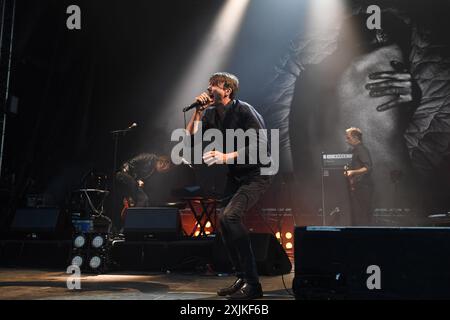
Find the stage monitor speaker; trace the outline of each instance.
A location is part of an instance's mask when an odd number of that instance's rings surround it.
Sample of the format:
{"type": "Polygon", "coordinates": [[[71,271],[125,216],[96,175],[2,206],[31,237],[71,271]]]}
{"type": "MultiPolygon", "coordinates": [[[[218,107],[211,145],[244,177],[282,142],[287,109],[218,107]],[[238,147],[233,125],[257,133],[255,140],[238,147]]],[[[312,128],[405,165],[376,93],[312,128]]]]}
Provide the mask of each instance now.
{"type": "Polygon", "coordinates": [[[68,228],[64,228],[66,225],[60,209],[51,207],[52,208],[29,208],[17,209],[10,227],[11,238],[43,239],[48,237],[55,238],[60,238],[63,234],[70,237],[70,231],[68,228]]]}
{"type": "Polygon", "coordinates": [[[139,208],[133,207],[135,208],[128,208],[126,214],[124,226],[124,233],[126,240],[137,240],[160,239],[167,239],[171,238],[175,239],[181,236],[180,227],[180,220],[178,208],[164,207],[147,207],[139,208]]]}
{"type": "Polygon", "coordinates": [[[322,193],[322,202],[323,206],[322,210],[325,215],[324,223],[328,226],[337,226],[350,225],[351,220],[349,190],[347,182],[342,168],[324,168],[322,171],[323,176],[322,193]]]}
{"type": "Polygon", "coordinates": [[[295,232],[295,277],[293,283],[293,289],[297,299],[450,299],[450,228],[368,228],[346,227],[296,227],[295,232]]]}
{"type": "MultiPolygon", "coordinates": [[[[250,233],[250,239],[257,265],[258,273],[261,275],[266,275],[273,276],[291,273],[292,265],[285,251],[272,233],[250,233]]],[[[230,272],[233,270],[222,240],[220,236],[218,236],[214,244],[213,255],[213,263],[215,271],[230,272]]]]}
{"type": "Polygon", "coordinates": [[[212,252],[214,241],[214,239],[207,238],[203,239],[198,239],[194,238],[178,241],[173,241],[168,244],[167,266],[168,270],[179,271],[195,271],[203,273],[207,271],[207,266],[212,264],[212,252]]]}

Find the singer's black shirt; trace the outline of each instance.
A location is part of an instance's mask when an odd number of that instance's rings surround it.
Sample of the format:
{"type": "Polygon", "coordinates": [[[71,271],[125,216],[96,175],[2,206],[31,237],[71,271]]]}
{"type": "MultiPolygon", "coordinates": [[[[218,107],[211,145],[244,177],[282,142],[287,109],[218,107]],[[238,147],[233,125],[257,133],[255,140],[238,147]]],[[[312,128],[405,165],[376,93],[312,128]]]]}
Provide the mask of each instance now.
{"type": "Polygon", "coordinates": [[[252,175],[259,175],[261,166],[267,166],[260,162],[259,155],[255,165],[249,161],[249,151],[259,152],[258,146],[264,145],[267,151],[267,155],[270,156],[270,151],[267,137],[267,133],[261,134],[260,129],[266,129],[262,116],[256,111],[254,107],[244,101],[236,100],[232,100],[227,106],[213,106],[206,109],[202,118],[202,127],[203,133],[208,129],[216,128],[222,132],[224,138],[223,145],[225,150],[218,150],[224,153],[228,153],[236,151],[240,152],[244,152],[246,156],[246,160],[245,164],[227,164],[231,175],[237,178],[252,175]],[[236,140],[234,150],[226,150],[226,129],[232,129],[234,130],[241,129],[245,131],[249,129],[256,129],[258,145],[249,145],[249,140],[246,138],[245,149],[240,151],[236,149],[236,140]]]}

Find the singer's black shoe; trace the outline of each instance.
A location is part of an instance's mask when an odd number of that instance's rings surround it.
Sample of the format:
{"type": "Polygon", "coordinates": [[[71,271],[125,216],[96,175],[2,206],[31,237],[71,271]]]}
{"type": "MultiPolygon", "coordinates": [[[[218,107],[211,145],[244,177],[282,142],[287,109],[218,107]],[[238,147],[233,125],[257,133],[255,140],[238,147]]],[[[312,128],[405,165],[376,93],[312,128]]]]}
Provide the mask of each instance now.
{"type": "Polygon", "coordinates": [[[235,293],[239,290],[245,285],[245,281],[243,279],[239,278],[232,284],[232,285],[226,288],[219,289],[217,292],[217,295],[220,296],[225,296],[230,295],[235,293]]]}
{"type": "Polygon", "coordinates": [[[263,293],[262,288],[260,283],[253,285],[246,283],[245,283],[243,287],[236,292],[235,293],[230,295],[228,299],[235,300],[248,300],[255,299],[263,297],[263,293]]]}

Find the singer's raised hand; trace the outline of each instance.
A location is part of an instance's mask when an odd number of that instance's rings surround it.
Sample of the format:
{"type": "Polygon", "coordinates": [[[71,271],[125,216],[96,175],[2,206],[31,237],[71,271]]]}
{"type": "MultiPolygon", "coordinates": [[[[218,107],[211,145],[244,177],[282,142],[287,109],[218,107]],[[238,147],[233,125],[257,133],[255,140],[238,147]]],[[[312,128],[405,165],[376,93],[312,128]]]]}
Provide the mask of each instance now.
{"type": "Polygon", "coordinates": [[[202,105],[198,107],[197,106],[197,110],[202,111],[208,107],[212,105],[213,101],[211,98],[210,94],[206,92],[203,92],[202,94],[196,97],[196,102],[198,102],[202,105]]]}
{"type": "Polygon", "coordinates": [[[187,132],[191,135],[196,133],[198,130],[199,123],[201,120],[203,111],[214,103],[214,99],[212,99],[209,93],[205,92],[203,92],[203,93],[195,98],[195,102],[191,106],[187,107],[182,111],[185,112],[195,107],[196,109],[186,127],[187,132]]]}

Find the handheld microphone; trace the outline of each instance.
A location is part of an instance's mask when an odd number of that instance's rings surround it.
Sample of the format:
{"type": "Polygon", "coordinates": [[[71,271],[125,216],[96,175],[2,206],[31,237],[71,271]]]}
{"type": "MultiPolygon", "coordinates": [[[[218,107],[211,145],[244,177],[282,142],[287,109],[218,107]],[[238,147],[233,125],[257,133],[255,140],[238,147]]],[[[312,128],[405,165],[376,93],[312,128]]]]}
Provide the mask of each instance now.
{"type": "Polygon", "coordinates": [[[197,101],[198,102],[195,102],[188,106],[184,108],[183,107],[183,112],[186,112],[194,108],[196,108],[202,106],[202,103],[201,103],[197,101]]]}
{"type": "MultiPolygon", "coordinates": [[[[183,107],[183,112],[186,112],[194,108],[200,107],[205,105],[207,105],[201,102],[197,101],[188,106],[184,108],[183,107]]],[[[210,102],[208,102],[209,104],[212,100],[210,97],[210,102]]]]}

